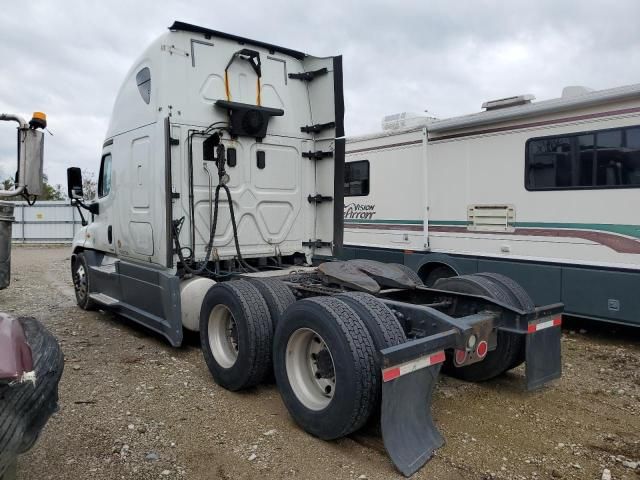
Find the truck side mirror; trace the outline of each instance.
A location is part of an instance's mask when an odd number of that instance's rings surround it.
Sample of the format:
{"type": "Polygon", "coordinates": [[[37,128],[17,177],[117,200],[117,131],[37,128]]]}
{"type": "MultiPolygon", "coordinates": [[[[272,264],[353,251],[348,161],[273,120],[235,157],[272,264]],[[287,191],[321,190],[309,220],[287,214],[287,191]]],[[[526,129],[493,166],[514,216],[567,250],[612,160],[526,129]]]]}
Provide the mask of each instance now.
{"type": "Polygon", "coordinates": [[[68,197],[73,200],[82,200],[84,196],[83,191],[83,183],[81,169],[77,167],[71,167],[67,169],[68,197]]]}

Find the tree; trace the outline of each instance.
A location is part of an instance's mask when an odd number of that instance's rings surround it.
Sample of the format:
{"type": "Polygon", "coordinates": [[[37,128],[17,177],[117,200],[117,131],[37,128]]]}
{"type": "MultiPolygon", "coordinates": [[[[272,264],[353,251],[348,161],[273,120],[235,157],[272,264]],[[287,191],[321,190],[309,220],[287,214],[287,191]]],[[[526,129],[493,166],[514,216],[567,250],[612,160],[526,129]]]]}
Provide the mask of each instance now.
{"type": "Polygon", "coordinates": [[[95,179],[95,174],[91,171],[85,170],[82,172],[83,184],[83,190],[84,200],[92,200],[96,197],[97,191],[97,183],[95,179]]]}
{"type": "MultiPolygon", "coordinates": [[[[44,201],[51,200],[65,200],[65,195],[62,190],[62,186],[58,184],[54,186],[49,184],[47,175],[43,175],[43,194],[38,197],[38,200],[44,201]]],[[[13,188],[15,183],[13,178],[10,177],[0,182],[2,189],[9,190],[13,188]]],[[[6,198],[9,200],[22,200],[22,197],[18,196],[6,198]]]]}
{"type": "Polygon", "coordinates": [[[48,183],[48,177],[45,173],[43,176],[43,194],[38,199],[44,201],[50,200],[49,201],[55,200],[57,201],[66,199],[65,198],[60,184],[53,186],[48,183]]]}

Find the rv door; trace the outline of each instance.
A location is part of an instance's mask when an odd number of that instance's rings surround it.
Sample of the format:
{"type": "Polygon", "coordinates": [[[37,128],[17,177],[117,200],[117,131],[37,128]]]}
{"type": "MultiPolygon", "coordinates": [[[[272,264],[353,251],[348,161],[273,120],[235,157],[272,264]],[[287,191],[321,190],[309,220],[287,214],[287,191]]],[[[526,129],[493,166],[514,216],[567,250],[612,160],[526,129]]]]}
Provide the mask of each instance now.
{"type": "Polygon", "coordinates": [[[293,80],[307,82],[311,112],[311,125],[304,127],[311,128],[314,138],[312,152],[306,152],[310,161],[315,163],[315,191],[311,193],[307,200],[315,205],[315,220],[312,253],[317,256],[325,256],[338,255],[342,246],[343,234],[343,220],[344,152],[344,115],[342,61],[342,56],[321,58],[307,56],[302,62],[305,72],[295,73],[289,77],[293,80]]]}

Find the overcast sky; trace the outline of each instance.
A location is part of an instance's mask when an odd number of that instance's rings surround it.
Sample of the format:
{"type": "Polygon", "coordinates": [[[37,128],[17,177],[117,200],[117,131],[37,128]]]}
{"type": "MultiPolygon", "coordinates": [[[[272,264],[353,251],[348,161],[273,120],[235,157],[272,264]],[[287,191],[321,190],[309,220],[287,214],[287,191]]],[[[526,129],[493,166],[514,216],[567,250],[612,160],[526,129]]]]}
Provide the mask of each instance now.
{"type": "MultiPolygon", "coordinates": [[[[558,97],[565,85],[584,85],[599,89],[640,82],[640,0],[577,1],[543,0],[513,1],[356,1],[323,2],[268,0],[213,1],[121,0],[2,1],[0,20],[0,111],[30,115],[33,110],[46,111],[52,136],[46,135],[45,170],[53,183],[66,183],[66,168],[72,165],[95,171],[114,98],[126,71],[150,41],[164,32],[175,19],[300,50],[318,56],[343,54],[347,135],[378,131],[383,115],[405,111],[425,111],[440,118],[479,111],[482,101],[524,93],[533,93],[539,100],[558,97]]],[[[0,123],[0,180],[15,171],[15,125],[0,123]]]]}

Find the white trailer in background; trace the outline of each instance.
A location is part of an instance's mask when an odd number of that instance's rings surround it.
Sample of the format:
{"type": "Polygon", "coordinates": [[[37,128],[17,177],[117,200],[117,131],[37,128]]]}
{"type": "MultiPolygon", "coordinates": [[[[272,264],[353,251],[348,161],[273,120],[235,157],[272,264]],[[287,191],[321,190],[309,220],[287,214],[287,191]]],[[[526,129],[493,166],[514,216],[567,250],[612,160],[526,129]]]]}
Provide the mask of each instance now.
{"type": "Polygon", "coordinates": [[[312,257],[335,255],[342,245],[344,141],[341,57],[316,58],[296,51],[176,21],[167,33],[154,41],[129,71],[117,98],[101,156],[97,201],[83,204],[80,169],[68,169],[69,196],[92,217],[75,237],[70,267],[80,308],[106,308],[146,326],[177,346],[182,342],[184,328],[199,331],[204,358],[215,381],[231,391],[261,384],[273,370],[280,393],[291,415],[306,431],[323,439],[340,438],[362,427],[374,413],[380,412],[383,440],[393,462],[407,476],[418,470],[444,441],[431,420],[429,402],[441,365],[455,376],[474,381],[490,379],[526,361],[526,386],[534,389],[561,375],[559,304],[536,308],[521,288],[501,275],[448,278],[436,290],[426,288],[407,267],[367,261],[331,262],[311,267],[312,257]]]}
{"type": "Polygon", "coordinates": [[[640,325],[640,170],[640,84],[599,91],[567,86],[561,98],[537,102],[527,95],[485,103],[481,113],[441,120],[400,115],[387,117],[383,132],[347,139],[346,153],[344,258],[367,258],[401,263],[413,268],[428,286],[442,277],[486,271],[503,273],[517,280],[532,296],[537,305],[563,301],[566,313],[619,323],[640,325]]]}

